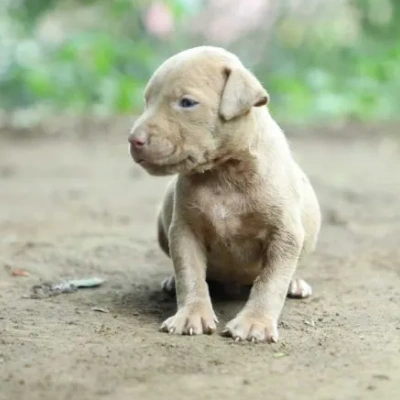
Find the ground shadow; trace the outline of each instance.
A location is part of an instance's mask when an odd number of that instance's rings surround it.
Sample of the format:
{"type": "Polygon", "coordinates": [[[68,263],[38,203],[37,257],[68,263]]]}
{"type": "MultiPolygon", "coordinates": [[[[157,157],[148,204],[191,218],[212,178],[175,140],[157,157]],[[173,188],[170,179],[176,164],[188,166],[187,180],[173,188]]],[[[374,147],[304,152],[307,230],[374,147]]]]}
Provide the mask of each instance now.
{"type": "MultiPolygon", "coordinates": [[[[175,294],[168,293],[162,290],[159,285],[133,285],[128,288],[124,287],[116,290],[112,297],[111,304],[114,313],[130,316],[144,316],[159,323],[176,312],[176,301],[175,294]]],[[[239,310],[248,297],[250,287],[244,287],[234,293],[227,293],[222,284],[215,282],[208,282],[211,297],[216,313],[224,318],[224,316],[231,317],[239,310]]]]}

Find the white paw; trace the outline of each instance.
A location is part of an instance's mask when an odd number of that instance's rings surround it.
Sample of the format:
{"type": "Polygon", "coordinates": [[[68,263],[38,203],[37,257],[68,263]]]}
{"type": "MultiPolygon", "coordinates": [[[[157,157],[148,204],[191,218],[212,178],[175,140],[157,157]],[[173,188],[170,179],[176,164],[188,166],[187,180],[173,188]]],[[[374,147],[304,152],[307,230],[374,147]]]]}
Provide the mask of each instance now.
{"type": "Polygon", "coordinates": [[[312,294],[312,287],[305,281],[301,279],[293,279],[290,284],[289,287],[287,296],[291,298],[303,299],[304,298],[310,297],[312,294]]]}
{"type": "Polygon", "coordinates": [[[232,337],[236,341],[247,340],[253,342],[261,342],[276,343],[278,340],[278,332],[276,320],[269,316],[257,317],[245,312],[241,312],[232,320],[227,324],[223,332],[223,335],[232,337]]]}
{"type": "Polygon", "coordinates": [[[162,281],[161,284],[161,289],[171,295],[175,294],[175,280],[174,276],[170,276],[162,281]]]}
{"type": "Polygon", "coordinates": [[[182,308],[173,316],[164,321],[159,330],[172,334],[185,335],[191,335],[212,334],[216,329],[216,325],[218,321],[210,305],[203,303],[196,303],[182,308]]]}

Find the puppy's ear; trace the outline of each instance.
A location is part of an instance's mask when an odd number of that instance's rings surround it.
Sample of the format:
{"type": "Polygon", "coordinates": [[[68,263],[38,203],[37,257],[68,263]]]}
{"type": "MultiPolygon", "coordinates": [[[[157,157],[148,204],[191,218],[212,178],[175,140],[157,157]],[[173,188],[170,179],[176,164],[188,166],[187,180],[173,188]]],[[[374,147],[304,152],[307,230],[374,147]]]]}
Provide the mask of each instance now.
{"type": "Polygon", "coordinates": [[[237,67],[233,68],[226,68],[227,80],[222,95],[220,106],[220,116],[227,121],[246,113],[253,107],[258,107],[263,106],[268,103],[269,99],[268,94],[261,84],[257,79],[250,71],[243,67],[237,67]]]}

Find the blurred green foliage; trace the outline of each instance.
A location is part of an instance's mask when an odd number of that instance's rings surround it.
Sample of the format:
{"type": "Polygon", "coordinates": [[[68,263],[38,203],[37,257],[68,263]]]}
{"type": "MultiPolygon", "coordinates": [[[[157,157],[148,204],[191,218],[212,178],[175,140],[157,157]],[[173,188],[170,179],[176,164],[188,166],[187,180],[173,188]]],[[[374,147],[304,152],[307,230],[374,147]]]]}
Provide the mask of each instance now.
{"type": "Polygon", "coordinates": [[[374,0],[359,0],[353,2],[359,15],[359,33],[354,40],[338,42],[331,36],[311,36],[301,47],[293,48],[283,46],[282,42],[276,41],[275,53],[278,57],[275,66],[271,66],[265,78],[269,83],[269,87],[272,93],[276,93],[277,100],[276,109],[282,113],[284,109],[291,114],[289,118],[299,121],[345,119],[359,120],[363,121],[397,119],[400,111],[400,0],[388,0],[385,4],[391,8],[387,20],[374,22],[374,13],[376,6],[384,6],[384,1],[374,0]]]}
{"type": "MultiPolygon", "coordinates": [[[[49,111],[111,113],[136,113],[142,106],[143,88],[151,74],[162,60],[179,50],[199,42],[180,31],[179,24],[191,10],[178,1],[167,1],[179,25],[172,39],[165,41],[149,35],[143,26],[142,12],[148,5],[148,1],[116,0],[112,1],[100,0],[73,1],[67,0],[4,0],[0,6],[0,107],[6,110],[41,106],[49,111]],[[73,27],[76,13],[70,13],[79,6],[90,7],[93,22],[88,29],[70,31],[60,40],[46,40],[38,33],[39,23],[51,12],[64,16],[73,27]]],[[[334,21],[316,21],[314,26],[284,19],[278,22],[268,43],[268,54],[252,67],[271,94],[271,107],[275,115],[284,120],[292,122],[305,122],[323,120],[352,119],[369,120],[397,118],[400,110],[400,0],[356,0],[351,2],[357,12],[358,34],[355,39],[337,38],[337,30],[327,29],[334,21]],[[378,18],[377,3],[388,6],[386,18],[378,18]]],[[[245,44],[255,40],[250,36],[245,44]]]]}

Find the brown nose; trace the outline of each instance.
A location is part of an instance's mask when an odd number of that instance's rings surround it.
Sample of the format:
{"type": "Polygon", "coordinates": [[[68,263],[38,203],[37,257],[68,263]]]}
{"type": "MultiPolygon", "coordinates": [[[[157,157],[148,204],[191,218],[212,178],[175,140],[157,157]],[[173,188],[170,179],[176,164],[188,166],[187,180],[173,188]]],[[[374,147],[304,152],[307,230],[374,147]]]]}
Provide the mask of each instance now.
{"type": "Polygon", "coordinates": [[[131,145],[138,149],[142,148],[146,145],[147,141],[147,136],[144,132],[140,132],[138,133],[134,133],[130,134],[128,140],[131,145]]]}

